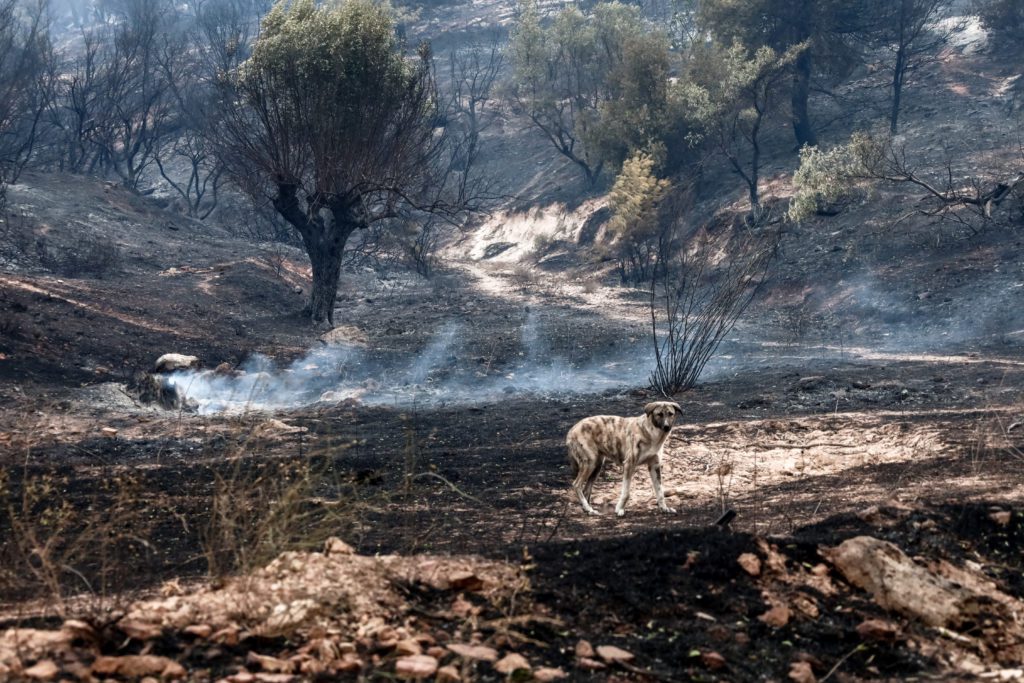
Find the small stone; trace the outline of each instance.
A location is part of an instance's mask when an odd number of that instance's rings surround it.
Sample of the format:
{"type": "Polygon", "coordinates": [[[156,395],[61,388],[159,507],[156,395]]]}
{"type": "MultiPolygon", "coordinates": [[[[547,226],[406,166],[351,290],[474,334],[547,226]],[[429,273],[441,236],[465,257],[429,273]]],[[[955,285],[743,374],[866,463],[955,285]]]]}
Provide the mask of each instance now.
{"type": "Polygon", "coordinates": [[[628,662],[634,660],[634,655],[631,653],[616,646],[610,645],[601,645],[596,648],[596,652],[600,658],[609,663],[620,662],[628,662]]]}
{"type": "Polygon", "coordinates": [[[193,625],[187,626],[184,630],[184,632],[202,639],[208,638],[212,635],[213,631],[211,626],[204,624],[199,624],[197,625],[193,625]]]}
{"type": "Polygon", "coordinates": [[[792,662],[788,677],[795,683],[816,683],[816,678],[814,674],[810,663],[802,661],[792,662]]]}
{"type": "Polygon", "coordinates": [[[179,370],[193,369],[199,367],[199,359],[194,356],[175,353],[170,353],[162,355],[158,358],[154,366],[154,371],[158,373],[167,373],[179,370]]]}
{"type": "Polygon", "coordinates": [[[534,680],[540,683],[551,683],[568,677],[568,674],[560,668],[541,667],[534,671],[533,674],[534,680]]]}
{"type": "Polygon", "coordinates": [[[183,665],[171,659],[161,673],[161,678],[175,680],[185,678],[187,674],[187,672],[183,665]]]}
{"type": "Polygon", "coordinates": [[[711,670],[716,670],[724,668],[726,665],[726,660],[720,653],[713,651],[701,653],[701,659],[704,666],[711,670]]]}
{"type": "Polygon", "coordinates": [[[127,655],[125,656],[100,656],[92,663],[92,670],[93,674],[117,675],[127,678],[139,678],[149,675],[159,675],[163,678],[183,678],[186,674],[184,667],[177,662],[166,657],[151,655],[127,655]]]}
{"type": "Polygon", "coordinates": [[[396,653],[403,656],[410,656],[422,654],[422,647],[417,640],[411,638],[407,638],[398,641],[395,646],[396,653]]]}
{"type": "Polygon", "coordinates": [[[147,622],[127,619],[123,619],[116,624],[121,631],[131,638],[138,640],[149,640],[154,639],[160,636],[162,632],[159,627],[147,622]]]}
{"type": "Polygon", "coordinates": [[[577,643],[575,647],[575,656],[581,658],[588,657],[593,658],[596,654],[592,645],[589,641],[581,639],[577,643]]]}
{"type": "Polygon", "coordinates": [[[103,427],[100,431],[102,435],[108,438],[114,438],[118,435],[118,431],[116,428],[108,427],[103,427]]]}
{"type": "Polygon", "coordinates": [[[461,677],[458,669],[452,665],[447,665],[437,670],[436,681],[438,683],[456,683],[461,680],[461,677]]]}
{"type": "Polygon", "coordinates": [[[210,638],[212,641],[232,647],[237,645],[239,641],[239,629],[236,627],[229,626],[212,634],[210,638]]]}
{"type": "Polygon", "coordinates": [[[775,628],[780,628],[785,626],[790,619],[791,615],[790,609],[784,604],[774,606],[762,615],[757,618],[766,624],[775,628]]]}
{"type": "Polygon", "coordinates": [[[591,658],[584,657],[577,659],[576,666],[581,669],[586,670],[602,670],[608,667],[602,662],[601,662],[591,658]]]}
{"type": "Polygon", "coordinates": [[[253,666],[257,666],[265,671],[276,673],[293,673],[295,669],[293,662],[266,655],[261,655],[257,653],[250,651],[246,658],[246,663],[253,666]]]}
{"type": "Polygon", "coordinates": [[[759,576],[761,572],[761,561],[757,556],[751,553],[742,553],[738,559],[738,563],[750,576],[759,576]]]}
{"type": "Polygon", "coordinates": [[[400,658],[396,661],[395,670],[396,674],[399,678],[420,680],[434,675],[438,668],[438,660],[433,657],[426,655],[418,654],[400,658]]]}
{"type": "Polygon", "coordinates": [[[36,680],[49,680],[57,676],[60,670],[58,666],[50,659],[45,659],[38,662],[34,665],[24,670],[23,675],[28,678],[36,680]]]}
{"type": "Polygon", "coordinates": [[[522,670],[530,671],[531,667],[529,661],[524,657],[517,653],[509,653],[494,664],[494,669],[499,673],[509,675],[517,671],[522,670]]]}
{"type": "Polygon", "coordinates": [[[434,657],[440,659],[449,653],[446,648],[439,646],[432,646],[427,649],[426,654],[434,657]]]}
{"type": "Polygon", "coordinates": [[[448,576],[448,584],[451,589],[456,590],[463,590],[473,592],[481,590],[484,585],[483,581],[474,572],[468,571],[457,571],[448,576]]]}
{"type": "Polygon", "coordinates": [[[255,680],[264,683],[292,683],[296,677],[290,674],[278,673],[261,672],[254,674],[255,680]]]}
{"type": "Polygon", "coordinates": [[[989,517],[992,521],[1001,526],[1007,526],[1010,524],[1012,517],[1012,513],[1009,511],[996,511],[990,513],[989,517]]]}
{"type": "Polygon", "coordinates": [[[324,548],[324,554],[329,555],[351,555],[355,553],[354,548],[337,537],[331,537],[326,540],[324,548]]]}
{"type": "Polygon", "coordinates": [[[466,659],[494,662],[498,659],[498,652],[492,648],[485,646],[454,643],[447,646],[448,650],[466,659]]]}
{"type": "Polygon", "coordinates": [[[869,619],[864,621],[855,628],[861,639],[871,641],[891,641],[895,640],[899,630],[895,624],[884,620],[876,619],[869,619]]]}

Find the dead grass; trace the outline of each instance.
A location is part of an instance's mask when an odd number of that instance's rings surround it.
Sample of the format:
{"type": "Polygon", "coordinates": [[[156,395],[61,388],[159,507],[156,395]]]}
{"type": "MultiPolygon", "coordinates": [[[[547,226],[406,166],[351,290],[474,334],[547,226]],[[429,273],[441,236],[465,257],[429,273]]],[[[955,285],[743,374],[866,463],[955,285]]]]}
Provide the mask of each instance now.
{"type": "Polygon", "coordinates": [[[328,537],[357,532],[367,513],[382,504],[350,475],[340,475],[333,464],[347,446],[331,443],[309,443],[302,438],[285,440],[279,432],[280,421],[246,417],[211,436],[200,457],[206,464],[198,468],[200,480],[171,485],[160,477],[121,464],[92,466],[46,464],[35,457],[36,446],[47,438],[42,429],[19,439],[4,457],[0,471],[0,603],[31,605],[31,613],[78,619],[99,627],[123,617],[125,607],[184,559],[163,557],[173,538],[194,538],[203,555],[185,562],[218,580],[264,566],[283,552],[320,549],[328,537]],[[225,450],[217,444],[233,444],[225,450]]]}

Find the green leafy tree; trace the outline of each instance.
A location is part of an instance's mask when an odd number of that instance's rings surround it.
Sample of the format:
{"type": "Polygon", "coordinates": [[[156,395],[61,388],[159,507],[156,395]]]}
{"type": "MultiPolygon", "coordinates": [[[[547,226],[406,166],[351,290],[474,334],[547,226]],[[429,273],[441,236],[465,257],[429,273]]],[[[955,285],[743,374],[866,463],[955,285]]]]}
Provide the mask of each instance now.
{"type": "Polygon", "coordinates": [[[790,98],[793,131],[798,145],[816,145],[817,141],[809,106],[813,78],[818,74],[837,78],[843,76],[859,59],[860,47],[876,28],[876,3],[889,0],[703,0],[698,13],[698,23],[710,30],[717,39],[725,44],[738,41],[752,48],[770,47],[781,54],[798,43],[805,46],[789,67],[791,77],[790,98]]]}
{"type": "Polygon", "coordinates": [[[577,165],[590,187],[597,183],[607,162],[617,168],[632,151],[644,147],[659,137],[666,115],[669,58],[668,39],[642,19],[638,8],[615,2],[597,4],[589,15],[573,5],[561,11],[546,27],[534,1],[524,3],[511,40],[510,53],[513,70],[511,91],[514,102],[562,155],[577,165]]]}
{"type": "Polygon", "coordinates": [[[298,232],[311,261],[313,281],[307,310],[315,324],[334,324],[333,313],[344,249],[352,232],[380,222],[398,220],[412,211],[454,217],[465,208],[466,174],[451,171],[449,139],[435,128],[440,118],[428,47],[421,47],[418,60],[405,58],[388,9],[369,0],[349,0],[319,7],[313,0],[280,1],[267,13],[250,57],[226,81],[220,152],[233,175],[255,196],[269,198],[277,212],[298,232]]]}
{"type": "Polygon", "coordinates": [[[691,116],[704,130],[708,142],[716,147],[746,184],[752,217],[756,220],[760,216],[761,204],[759,184],[762,147],[761,134],[765,120],[777,106],[779,87],[791,66],[805,49],[804,45],[793,46],[781,54],[764,45],[752,53],[740,43],[727,48],[711,45],[693,65],[693,80],[679,84],[676,97],[685,102],[691,116]]]}

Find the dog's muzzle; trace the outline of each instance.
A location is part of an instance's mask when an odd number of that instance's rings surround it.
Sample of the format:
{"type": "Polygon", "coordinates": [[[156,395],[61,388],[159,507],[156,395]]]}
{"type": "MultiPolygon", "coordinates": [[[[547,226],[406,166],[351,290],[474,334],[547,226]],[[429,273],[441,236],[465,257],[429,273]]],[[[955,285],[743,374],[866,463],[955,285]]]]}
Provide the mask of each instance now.
{"type": "Polygon", "coordinates": [[[664,425],[660,427],[666,433],[671,431],[672,427],[671,425],[664,425]]]}

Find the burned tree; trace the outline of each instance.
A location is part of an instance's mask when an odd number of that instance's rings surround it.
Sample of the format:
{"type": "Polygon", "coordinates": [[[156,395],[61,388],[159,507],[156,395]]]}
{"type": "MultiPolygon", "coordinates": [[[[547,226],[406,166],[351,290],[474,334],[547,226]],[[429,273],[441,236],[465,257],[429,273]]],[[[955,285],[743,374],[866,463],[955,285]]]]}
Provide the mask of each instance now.
{"type": "Polygon", "coordinates": [[[46,4],[38,3],[22,16],[17,0],[0,0],[0,206],[3,206],[4,190],[8,183],[14,182],[30,160],[39,141],[42,120],[52,94],[52,73],[50,69],[51,50],[45,22],[46,4]]]}
{"type": "Polygon", "coordinates": [[[693,387],[706,365],[756,294],[773,259],[778,234],[742,228],[731,235],[715,236],[701,229],[676,249],[667,244],[651,281],[650,310],[655,359],[655,368],[650,377],[652,387],[665,396],[672,396],[693,387]]]}
{"type": "Polygon", "coordinates": [[[941,49],[948,44],[954,32],[961,28],[963,24],[955,22],[942,25],[938,20],[950,7],[950,0],[888,0],[879,4],[878,39],[883,49],[889,51],[893,57],[889,67],[892,73],[889,124],[892,135],[897,134],[904,91],[909,76],[926,65],[937,60],[941,49]]]}
{"type": "Polygon", "coordinates": [[[250,57],[224,81],[224,115],[220,126],[221,156],[234,177],[256,198],[269,198],[277,212],[299,233],[312,265],[313,283],[307,311],[315,324],[333,324],[333,312],[344,250],[352,233],[381,221],[398,219],[409,211],[453,217],[464,207],[465,174],[454,174],[447,160],[450,144],[442,129],[428,46],[420,47],[418,59],[406,59],[388,10],[368,0],[348,0],[340,4],[319,7],[311,0],[278,3],[266,16],[250,57]]]}

